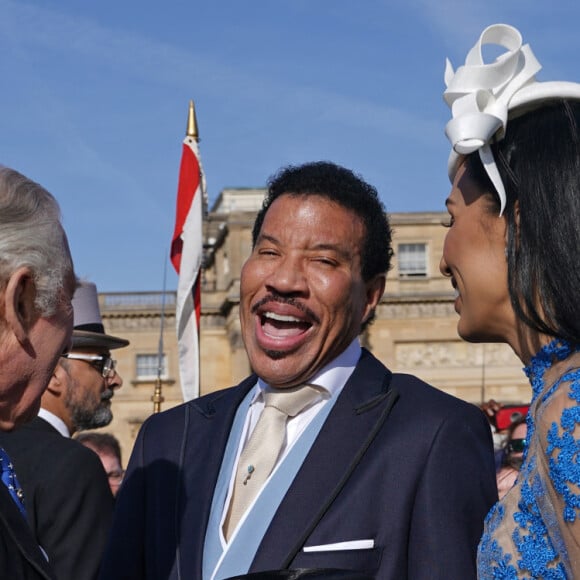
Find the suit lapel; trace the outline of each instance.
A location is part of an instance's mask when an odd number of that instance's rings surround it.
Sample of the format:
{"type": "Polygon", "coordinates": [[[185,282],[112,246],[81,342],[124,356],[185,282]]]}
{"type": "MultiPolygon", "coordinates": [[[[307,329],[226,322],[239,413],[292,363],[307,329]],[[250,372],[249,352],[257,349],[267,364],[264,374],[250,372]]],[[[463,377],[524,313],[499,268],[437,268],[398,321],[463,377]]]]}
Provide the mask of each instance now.
{"type": "Polygon", "coordinates": [[[390,386],[392,373],[364,349],[359,363],[346,384],[291,487],[276,513],[252,564],[251,571],[266,568],[286,567],[294,558],[313,529],[342,487],[387,417],[398,395],[390,386]]]}
{"type": "Polygon", "coordinates": [[[186,419],[182,444],[184,448],[180,461],[184,480],[177,502],[176,516],[181,527],[181,539],[178,544],[187,547],[184,556],[178,563],[183,578],[202,578],[203,550],[213,497],[207,494],[207,490],[215,490],[223,457],[237,409],[250,389],[255,385],[258,378],[254,375],[246,379],[238,386],[192,402],[186,412],[197,415],[191,420],[186,419]],[[189,550],[194,551],[193,558],[189,550]],[[203,498],[203,502],[196,499],[203,498]]]}

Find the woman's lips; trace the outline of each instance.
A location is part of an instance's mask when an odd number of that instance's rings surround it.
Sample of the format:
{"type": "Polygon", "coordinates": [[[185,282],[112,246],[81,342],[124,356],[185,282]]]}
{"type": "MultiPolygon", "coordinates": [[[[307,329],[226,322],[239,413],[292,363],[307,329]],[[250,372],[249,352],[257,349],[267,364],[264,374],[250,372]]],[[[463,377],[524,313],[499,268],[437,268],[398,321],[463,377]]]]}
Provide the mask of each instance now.
{"type": "Polygon", "coordinates": [[[454,294],[454,308],[457,313],[459,313],[459,304],[461,296],[455,282],[453,282],[454,294]]]}

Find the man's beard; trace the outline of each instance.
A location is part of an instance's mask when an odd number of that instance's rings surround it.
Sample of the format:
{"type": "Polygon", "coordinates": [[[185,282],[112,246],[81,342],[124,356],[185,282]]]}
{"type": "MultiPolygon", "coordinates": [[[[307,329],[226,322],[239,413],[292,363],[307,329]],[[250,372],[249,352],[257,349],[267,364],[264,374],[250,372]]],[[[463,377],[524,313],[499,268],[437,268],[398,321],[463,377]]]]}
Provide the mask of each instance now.
{"type": "Polygon", "coordinates": [[[101,399],[96,409],[93,407],[91,408],[86,399],[79,401],[73,401],[69,399],[68,406],[71,413],[72,423],[76,431],[95,429],[109,425],[113,419],[113,415],[110,406],[107,402],[112,397],[113,391],[108,389],[101,395],[101,399]]]}

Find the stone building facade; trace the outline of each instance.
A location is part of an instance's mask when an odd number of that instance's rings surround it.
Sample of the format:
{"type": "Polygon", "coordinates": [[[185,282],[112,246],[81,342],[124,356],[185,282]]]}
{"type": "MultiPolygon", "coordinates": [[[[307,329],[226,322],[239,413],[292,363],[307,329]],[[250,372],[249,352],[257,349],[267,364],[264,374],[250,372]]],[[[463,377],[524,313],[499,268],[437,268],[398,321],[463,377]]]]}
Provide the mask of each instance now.
{"type": "MultiPolygon", "coordinates": [[[[386,291],[377,311],[377,318],[362,337],[362,342],[393,371],[415,374],[444,391],[474,403],[492,398],[505,402],[528,402],[530,395],[529,386],[522,372],[520,362],[506,345],[465,343],[456,335],[457,315],[454,310],[454,294],[449,281],[438,272],[445,231],[441,224],[448,218],[445,212],[391,213],[395,258],[387,279],[386,291]]],[[[238,314],[239,302],[239,276],[242,263],[251,251],[251,228],[264,194],[262,189],[229,189],[222,192],[204,222],[204,268],[202,276],[202,295],[200,357],[201,361],[200,390],[202,394],[233,385],[249,374],[250,368],[241,337],[238,314]]],[[[161,383],[163,398],[162,411],[182,402],[180,386],[175,331],[175,292],[104,293],[99,296],[106,331],[131,340],[130,346],[114,352],[125,384],[113,398],[114,423],[103,430],[115,433],[120,438],[126,461],[140,425],[153,411],[152,397],[157,381],[161,383]],[[160,351],[165,355],[159,370],[160,351]]]]}

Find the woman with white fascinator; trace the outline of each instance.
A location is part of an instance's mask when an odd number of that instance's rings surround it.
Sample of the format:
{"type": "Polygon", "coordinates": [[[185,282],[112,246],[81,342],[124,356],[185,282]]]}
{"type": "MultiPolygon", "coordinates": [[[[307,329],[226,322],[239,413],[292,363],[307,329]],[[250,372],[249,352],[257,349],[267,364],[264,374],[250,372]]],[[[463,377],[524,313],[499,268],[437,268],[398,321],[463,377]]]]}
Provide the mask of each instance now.
{"type": "Polygon", "coordinates": [[[580,578],[580,83],[538,82],[535,77],[541,66],[516,29],[505,24],[487,27],[457,72],[447,62],[445,99],[453,113],[445,131],[452,145],[448,169],[453,186],[446,203],[450,218],[440,268],[456,289],[455,309],[459,315],[458,330],[461,337],[471,342],[505,342],[519,355],[531,384],[531,403],[523,462],[516,484],[490,512],[478,550],[478,578],[485,579],[541,578],[546,579],[580,578]],[[485,63],[481,50],[488,44],[498,45],[505,51],[491,63],[485,63]]]}

